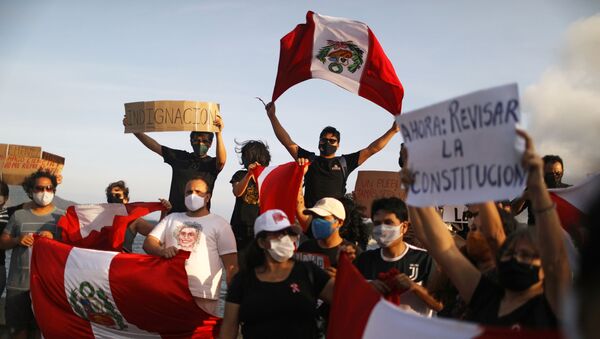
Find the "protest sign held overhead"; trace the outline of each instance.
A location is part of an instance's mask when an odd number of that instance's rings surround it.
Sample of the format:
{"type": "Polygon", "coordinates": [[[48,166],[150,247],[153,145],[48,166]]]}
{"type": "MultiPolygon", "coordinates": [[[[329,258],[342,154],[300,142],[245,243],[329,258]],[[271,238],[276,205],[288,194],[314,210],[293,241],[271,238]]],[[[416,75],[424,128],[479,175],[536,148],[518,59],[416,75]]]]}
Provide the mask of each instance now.
{"type": "Polygon", "coordinates": [[[373,33],[367,25],[361,22],[342,18],[325,16],[309,11],[306,16],[307,22],[299,25],[292,31],[281,39],[279,66],[272,99],[274,101],[289,88],[303,81],[313,78],[318,78],[329,81],[349,91],[359,95],[375,103],[395,115],[400,114],[404,91],[392,64],[385,54],[381,46],[373,33]]]}
{"type": "Polygon", "coordinates": [[[63,157],[47,152],[42,152],[42,148],[38,146],[29,146],[9,144],[0,144],[0,180],[10,185],[20,185],[26,177],[40,169],[46,170],[57,176],[61,174],[65,161],[63,157]]]}
{"type": "Polygon", "coordinates": [[[396,117],[409,153],[409,166],[415,176],[415,183],[409,188],[407,201],[410,205],[421,206],[476,203],[491,200],[502,200],[511,199],[521,194],[525,186],[526,174],[521,165],[521,154],[516,147],[516,125],[520,119],[518,92],[516,83],[471,93],[396,117]]]}
{"type": "Polygon", "coordinates": [[[151,132],[164,131],[190,131],[219,132],[218,128],[214,124],[217,116],[220,116],[220,105],[217,103],[193,101],[149,101],[145,102],[141,102],[125,103],[125,110],[126,120],[125,129],[125,133],[151,132]]]}
{"type": "Polygon", "coordinates": [[[396,197],[404,200],[406,196],[405,192],[401,187],[399,172],[387,171],[359,171],[356,182],[354,192],[354,198],[356,203],[361,206],[365,207],[365,217],[371,217],[371,205],[373,200],[381,198],[396,197]]]}

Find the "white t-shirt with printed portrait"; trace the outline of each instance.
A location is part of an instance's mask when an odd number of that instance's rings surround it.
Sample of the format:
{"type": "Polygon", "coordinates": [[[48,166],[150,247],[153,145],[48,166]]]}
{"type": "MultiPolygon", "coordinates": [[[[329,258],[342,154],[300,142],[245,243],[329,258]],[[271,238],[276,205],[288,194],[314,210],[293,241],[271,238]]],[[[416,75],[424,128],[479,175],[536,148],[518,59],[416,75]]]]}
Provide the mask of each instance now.
{"type": "Polygon", "coordinates": [[[192,252],[186,262],[186,268],[190,290],[194,297],[217,300],[219,296],[221,278],[223,271],[223,266],[220,256],[237,252],[235,239],[230,224],[223,218],[215,214],[211,214],[201,217],[190,217],[183,213],[172,213],[163,219],[152,231],[149,235],[156,238],[166,247],[174,247],[192,252]]]}

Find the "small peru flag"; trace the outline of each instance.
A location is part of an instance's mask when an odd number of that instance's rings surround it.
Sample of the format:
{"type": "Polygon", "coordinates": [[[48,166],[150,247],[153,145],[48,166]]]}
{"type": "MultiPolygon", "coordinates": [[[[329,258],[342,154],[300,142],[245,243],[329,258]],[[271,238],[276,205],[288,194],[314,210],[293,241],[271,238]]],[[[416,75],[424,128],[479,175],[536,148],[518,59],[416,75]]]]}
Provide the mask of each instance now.
{"type": "Polygon", "coordinates": [[[253,170],[253,174],[258,186],[260,213],[272,209],[279,209],[284,211],[292,223],[294,222],[296,213],[296,208],[298,193],[302,183],[304,172],[304,167],[299,166],[296,162],[290,162],[282,165],[265,167],[258,166],[253,170]]]}
{"type": "Polygon", "coordinates": [[[344,253],[340,253],[337,272],[327,334],[327,339],[362,339],[407,338],[434,339],[444,338],[457,339],[480,338],[495,339],[506,338],[557,339],[561,338],[559,331],[555,330],[522,330],[516,331],[510,328],[491,328],[473,323],[437,318],[430,318],[402,310],[384,299],[361,275],[344,253]]]}
{"type": "Polygon", "coordinates": [[[147,203],[142,202],[138,203],[124,204],[112,203],[94,204],[70,206],[67,210],[66,214],[59,220],[58,225],[62,232],[62,242],[78,247],[112,251],[121,251],[125,237],[126,229],[131,222],[150,213],[164,209],[163,205],[157,202],[147,203]]]}
{"type": "Polygon", "coordinates": [[[279,65],[272,100],[274,101],[289,88],[303,81],[313,78],[318,78],[329,81],[349,91],[359,95],[382,107],[394,115],[400,115],[404,90],[397,76],[392,64],[385,54],[377,39],[369,27],[364,23],[348,19],[326,16],[309,11],[306,17],[306,24],[299,24],[296,28],[281,39],[279,65]]]}
{"type": "Polygon", "coordinates": [[[189,252],[180,251],[174,258],[166,259],[148,255],[128,254],[79,248],[48,239],[37,238],[32,248],[31,263],[31,291],[32,307],[38,325],[44,338],[213,338],[218,319],[198,307],[189,289],[187,273],[185,267],[189,252]]]}
{"type": "Polygon", "coordinates": [[[591,205],[594,201],[600,191],[600,173],[595,173],[587,178],[582,182],[577,185],[566,188],[558,189],[549,189],[550,194],[552,199],[556,205],[556,209],[564,229],[573,237],[578,241],[582,240],[581,227],[582,218],[590,212],[591,205]]]}

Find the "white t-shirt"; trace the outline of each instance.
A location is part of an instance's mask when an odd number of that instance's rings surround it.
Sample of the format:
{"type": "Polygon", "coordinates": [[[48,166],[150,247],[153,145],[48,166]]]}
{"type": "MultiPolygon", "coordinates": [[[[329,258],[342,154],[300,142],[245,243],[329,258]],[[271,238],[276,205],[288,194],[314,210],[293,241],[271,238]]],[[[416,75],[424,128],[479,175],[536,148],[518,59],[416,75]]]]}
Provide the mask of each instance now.
{"type": "Polygon", "coordinates": [[[163,219],[152,231],[149,235],[156,238],[166,247],[174,247],[192,252],[186,262],[186,268],[190,290],[194,297],[216,300],[219,298],[220,283],[223,270],[223,266],[220,256],[237,252],[235,239],[230,224],[220,216],[212,214],[201,217],[190,217],[183,213],[172,213],[163,219]]]}

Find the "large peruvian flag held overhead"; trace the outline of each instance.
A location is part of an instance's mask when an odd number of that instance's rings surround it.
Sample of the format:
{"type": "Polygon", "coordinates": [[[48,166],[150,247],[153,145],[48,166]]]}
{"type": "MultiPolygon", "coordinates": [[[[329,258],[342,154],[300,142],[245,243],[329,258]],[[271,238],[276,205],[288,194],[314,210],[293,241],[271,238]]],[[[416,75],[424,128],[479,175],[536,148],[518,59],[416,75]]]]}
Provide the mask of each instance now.
{"type": "Polygon", "coordinates": [[[272,98],[273,102],[289,88],[303,81],[313,78],[318,78],[329,81],[351,92],[359,95],[382,107],[394,115],[400,115],[404,91],[392,64],[385,54],[377,39],[369,27],[362,22],[341,18],[326,16],[309,11],[306,17],[306,23],[298,25],[295,29],[282,38],[280,44],[280,54],[278,72],[272,98]]]}
{"type": "Polygon", "coordinates": [[[110,203],[82,205],[70,206],[67,210],[66,214],[59,220],[58,225],[62,232],[62,242],[79,247],[111,251],[121,251],[125,236],[126,229],[131,222],[150,213],[164,209],[163,205],[157,202],[147,203],[140,202],[128,204],[110,203]]]}
{"type": "Polygon", "coordinates": [[[253,175],[256,180],[259,192],[259,199],[260,213],[272,209],[279,209],[284,211],[292,223],[295,219],[297,199],[304,173],[304,167],[299,166],[296,162],[290,162],[282,165],[265,167],[257,166],[253,171],[253,175]]]}
{"type": "Polygon", "coordinates": [[[327,339],[404,339],[411,339],[415,338],[424,339],[462,339],[475,338],[490,339],[511,338],[554,339],[561,338],[560,333],[554,330],[542,331],[521,330],[517,331],[507,328],[491,328],[472,323],[436,318],[428,318],[409,312],[404,311],[382,298],[379,294],[361,275],[344,253],[341,253],[336,276],[333,300],[331,308],[327,335],[327,339]]]}
{"type": "Polygon", "coordinates": [[[196,304],[189,288],[185,264],[190,252],[180,251],[174,258],[166,259],[147,255],[127,254],[78,248],[44,238],[37,238],[32,250],[31,265],[31,291],[32,305],[36,320],[44,338],[182,338],[213,338],[213,326],[218,320],[200,309],[196,304]]]}

